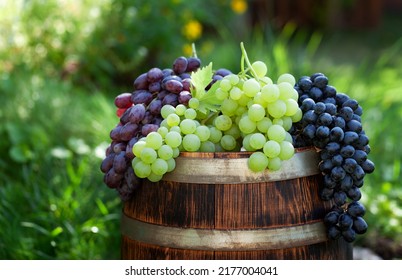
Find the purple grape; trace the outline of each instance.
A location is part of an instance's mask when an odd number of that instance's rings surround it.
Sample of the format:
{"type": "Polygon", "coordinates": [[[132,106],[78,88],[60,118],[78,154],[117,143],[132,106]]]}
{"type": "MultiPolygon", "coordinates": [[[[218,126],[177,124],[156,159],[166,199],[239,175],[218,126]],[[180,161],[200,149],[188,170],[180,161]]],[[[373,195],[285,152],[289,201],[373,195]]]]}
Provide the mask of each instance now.
{"type": "Polygon", "coordinates": [[[124,142],[118,142],[120,143],[115,143],[113,146],[113,152],[117,154],[121,153],[120,152],[125,150],[126,148],[126,143],[124,142]]]}
{"type": "Polygon", "coordinates": [[[129,113],[129,122],[133,123],[134,124],[138,124],[143,120],[145,116],[146,110],[145,106],[142,104],[137,104],[130,108],[131,109],[129,113]]]}
{"type": "Polygon", "coordinates": [[[122,125],[120,124],[118,125],[114,128],[112,129],[110,133],[110,137],[112,140],[119,141],[121,138],[120,134],[121,134],[122,125]]]}
{"type": "Polygon", "coordinates": [[[185,72],[187,68],[188,64],[188,61],[186,57],[182,56],[180,57],[178,57],[173,63],[173,68],[172,66],[173,71],[177,74],[181,74],[185,72]]]}
{"type": "Polygon", "coordinates": [[[147,136],[150,133],[158,130],[159,126],[160,125],[152,124],[148,123],[150,124],[145,124],[142,128],[141,132],[143,136],[147,136]]]}
{"type": "Polygon", "coordinates": [[[154,116],[155,115],[152,115],[148,110],[147,112],[146,110],[145,115],[142,121],[141,120],[141,124],[145,125],[146,124],[152,123],[154,116]]]}
{"type": "Polygon", "coordinates": [[[163,74],[162,70],[158,68],[151,68],[147,73],[147,80],[151,85],[151,83],[160,82],[163,78],[164,75],[163,74]]]}
{"type": "Polygon", "coordinates": [[[169,93],[171,94],[167,94],[162,101],[162,105],[166,105],[167,104],[171,105],[175,107],[179,104],[178,97],[178,95],[173,93],[169,93]]]}
{"type": "Polygon", "coordinates": [[[121,129],[120,133],[120,137],[121,141],[128,141],[134,137],[135,137],[138,132],[140,131],[140,127],[138,124],[130,123],[126,123],[121,129]]]}
{"type": "Polygon", "coordinates": [[[192,96],[189,91],[184,91],[180,92],[180,93],[178,97],[178,102],[187,106],[189,101],[192,97],[192,96]]]}
{"type": "Polygon", "coordinates": [[[108,187],[113,188],[118,188],[121,184],[124,177],[124,175],[119,173],[115,172],[114,168],[111,168],[104,176],[104,182],[108,187]]]}
{"type": "Polygon", "coordinates": [[[179,94],[183,89],[183,84],[181,82],[174,79],[170,79],[166,81],[163,84],[164,89],[165,89],[170,92],[179,94]]]}
{"type": "Polygon", "coordinates": [[[100,170],[104,173],[106,173],[113,167],[113,163],[115,155],[117,155],[114,153],[112,153],[110,154],[104,158],[100,166],[100,170]]]}
{"type": "Polygon", "coordinates": [[[182,80],[183,90],[183,91],[187,91],[190,92],[191,88],[191,80],[190,78],[186,78],[182,80]]]}
{"type": "Polygon", "coordinates": [[[162,101],[158,99],[154,99],[149,105],[147,109],[153,115],[159,115],[162,107],[162,101]]]}
{"type": "Polygon", "coordinates": [[[153,97],[152,93],[146,90],[137,90],[133,92],[131,100],[133,104],[143,104],[147,105],[152,101],[153,97]]]}
{"type": "Polygon", "coordinates": [[[125,155],[125,151],[122,151],[114,157],[113,166],[115,172],[120,174],[124,174],[127,168],[127,159],[125,155]]]}
{"type": "Polygon", "coordinates": [[[191,57],[187,58],[187,67],[185,71],[186,72],[192,72],[197,70],[201,65],[201,60],[195,57],[191,57]]]}
{"type": "Polygon", "coordinates": [[[148,89],[148,91],[152,93],[156,93],[160,91],[161,89],[161,83],[159,82],[152,82],[154,83],[150,83],[148,89]]]}
{"type": "Polygon", "coordinates": [[[135,143],[138,142],[138,137],[134,137],[127,143],[126,148],[126,157],[130,160],[131,160],[135,157],[133,153],[133,150],[132,150],[135,143]]]}
{"type": "Polygon", "coordinates": [[[132,94],[130,93],[122,93],[115,97],[114,103],[116,107],[124,109],[130,107],[132,104],[131,98],[132,94]]]}
{"type": "Polygon", "coordinates": [[[146,90],[148,87],[147,73],[142,73],[144,74],[139,75],[134,81],[133,85],[135,90],[146,90]]]}

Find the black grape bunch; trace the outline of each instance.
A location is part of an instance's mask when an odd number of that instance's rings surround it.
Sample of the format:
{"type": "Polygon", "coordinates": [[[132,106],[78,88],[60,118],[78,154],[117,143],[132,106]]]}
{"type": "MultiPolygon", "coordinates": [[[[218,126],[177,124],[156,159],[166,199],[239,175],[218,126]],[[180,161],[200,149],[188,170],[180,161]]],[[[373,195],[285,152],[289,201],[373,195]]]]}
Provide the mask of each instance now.
{"type": "Polygon", "coordinates": [[[328,84],[328,79],[323,73],[317,73],[310,76],[303,76],[297,81],[295,88],[299,94],[298,102],[303,114],[302,120],[294,125],[291,131],[295,147],[315,146],[319,151],[320,159],[319,168],[323,175],[323,186],[320,192],[321,199],[327,201],[332,200],[334,204],[330,212],[325,215],[324,222],[327,227],[328,238],[335,240],[342,236],[348,242],[353,242],[358,234],[364,234],[367,230],[367,224],[363,218],[366,210],[363,204],[359,202],[361,198],[361,187],[363,187],[365,175],[374,172],[375,164],[367,157],[370,152],[369,139],[362,126],[361,117],[363,112],[362,108],[355,99],[350,98],[347,94],[337,92],[336,88],[328,84]]]}

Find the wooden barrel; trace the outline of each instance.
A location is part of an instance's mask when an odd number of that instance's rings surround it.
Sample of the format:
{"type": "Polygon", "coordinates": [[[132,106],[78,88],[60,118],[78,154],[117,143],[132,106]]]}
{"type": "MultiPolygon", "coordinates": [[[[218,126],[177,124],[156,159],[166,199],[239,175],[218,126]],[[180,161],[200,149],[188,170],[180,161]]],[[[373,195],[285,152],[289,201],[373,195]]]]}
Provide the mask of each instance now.
{"type": "Polygon", "coordinates": [[[283,163],[281,170],[256,173],[250,171],[247,166],[247,159],[251,153],[182,153],[176,160],[176,169],[165,176],[161,182],[153,183],[145,180],[132,199],[125,203],[121,223],[122,238],[121,255],[123,259],[297,259],[352,259],[352,246],[341,239],[337,241],[327,240],[323,218],[332,203],[322,201],[319,197],[319,189],[322,182],[322,176],[318,170],[319,157],[314,149],[298,149],[293,158],[283,163]]]}

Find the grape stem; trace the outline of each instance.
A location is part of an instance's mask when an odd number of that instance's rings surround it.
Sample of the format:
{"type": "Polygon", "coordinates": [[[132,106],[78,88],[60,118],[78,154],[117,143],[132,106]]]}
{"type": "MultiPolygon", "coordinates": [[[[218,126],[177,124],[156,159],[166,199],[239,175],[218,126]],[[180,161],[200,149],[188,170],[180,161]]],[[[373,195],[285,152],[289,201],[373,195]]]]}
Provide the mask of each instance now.
{"type": "Polygon", "coordinates": [[[197,58],[197,54],[196,50],[195,43],[192,43],[191,47],[192,45],[192,56],[195,58],[197,58]]]}
{"type": "Polygon", "coordinates": [[[253,76],[256,80],[259,80],[258,76],[253,68],[249,59],[243,43],[242,41],[240,44],[240,45],[242,53],[241,65],[241,69],[243,73],[245,73],[244,66],[244,61],[245,61],[248,67],[248,68],[253,76]]]}

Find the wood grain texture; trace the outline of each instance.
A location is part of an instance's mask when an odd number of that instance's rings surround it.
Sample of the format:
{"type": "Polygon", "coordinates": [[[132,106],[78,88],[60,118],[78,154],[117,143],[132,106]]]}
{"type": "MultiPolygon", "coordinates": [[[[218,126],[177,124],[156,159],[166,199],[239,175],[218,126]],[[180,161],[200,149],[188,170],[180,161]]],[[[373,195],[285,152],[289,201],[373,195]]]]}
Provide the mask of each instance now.
{"type": "MultiPolygon", "coordinates": [[[[131,200],[125,203],[123,211],[129,217],[144,222],[164,226],[183,228],[230,230],[247,229],[256,229],[290,227],[322,221],[325,214],[331,207],[331,203],[322,201],[319,197],[319,191],[322,184],[322,175],[317,175],[273,182],[233,184],[199,184],[164,181],[154,183],[144,180],[142,185],[131,200]]],[[[219,251],[178,249],[142,243],[122,235],[122,259],[352,259],[351,245],[342,241],[330,241],[293,248],[268,250],[244,251],[219,251]]],[[[210,157],[212,153],[204,153],[206,158],[210,157]]]]}

